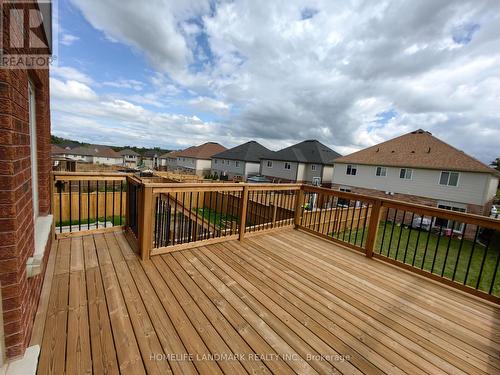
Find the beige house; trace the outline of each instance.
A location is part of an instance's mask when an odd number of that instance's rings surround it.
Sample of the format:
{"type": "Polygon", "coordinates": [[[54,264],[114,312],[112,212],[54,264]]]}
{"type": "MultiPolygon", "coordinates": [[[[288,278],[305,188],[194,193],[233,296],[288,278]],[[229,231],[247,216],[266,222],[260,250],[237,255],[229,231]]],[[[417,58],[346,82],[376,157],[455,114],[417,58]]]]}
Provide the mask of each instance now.
{"type": "Polygon", "coordinates": [[[333,188],[358,193],[380,196],[457,211],[485,215],[489,215],[499,180],[497,171],[459,150],[434,137],[431,133],[422,130],[418,130],[340,158],[336,159],[332,182],[333,188]]]}
{"type": "Polygon", "coordinates": [[[130,168],[134,168],[137,167],[140,161],[140,154],[130,149],[125,149],[118,152],[118,154],[122,156],[122,161],[123,165],[130,168]]]}
{"type": "Polygon", "coordinates": [[[160,156],[160,166],[164,169],[168,170],[169,171],[173,171],[177,169],[177,156],[180,151],[171,151],[173,152],[166,153],[160,156]]]}
{"type": "Polygon", "coordinates": [[[225,147],[215,142],[208,142],[198,146],[193,146],[177,153],[177,169],[184,172],[201,176],[210,173],[211,167],[211,159],[214,155],[226,150],[225,147]]]}

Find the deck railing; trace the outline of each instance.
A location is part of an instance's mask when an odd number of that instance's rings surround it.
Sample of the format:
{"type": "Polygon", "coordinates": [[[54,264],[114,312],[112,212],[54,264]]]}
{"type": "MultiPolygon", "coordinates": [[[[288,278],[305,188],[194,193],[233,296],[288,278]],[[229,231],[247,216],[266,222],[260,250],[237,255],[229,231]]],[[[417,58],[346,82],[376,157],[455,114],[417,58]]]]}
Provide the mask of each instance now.
{"type": "Polygon", "coordinates": [[[367,256],[408,270],[481,297],[500,303],[500,220],[490,217],[474,215],[381,198],[298,184],[193,183],[154,183],[145,181],[129,174],[78,173],[55,173],[54,208],[57,235],[62,236],[114,229],[127,229],[130,239],[136,242],[142,260],[159,254],[236,239],[242,240],[247,237],[293,227],[309,232],[362,253],[367,256]]]}

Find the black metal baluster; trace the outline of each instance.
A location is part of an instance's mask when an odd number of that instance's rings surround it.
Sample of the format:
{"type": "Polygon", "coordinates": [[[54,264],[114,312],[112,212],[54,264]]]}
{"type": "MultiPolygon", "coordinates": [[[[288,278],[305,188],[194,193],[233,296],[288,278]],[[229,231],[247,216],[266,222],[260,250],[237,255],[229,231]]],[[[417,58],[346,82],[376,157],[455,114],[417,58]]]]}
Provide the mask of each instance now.
{"type": "Polygon", "coordinates": [[[179,193],[175,192],[174,207],[174,214],[173,233],[172,244],[175,245],[177,241],[177,230],[178,232],[177,223],[177,202],[178,194],[179,193]]]}
{"type": "Polygon", "coordinates": [[[394,211],[394,216],[392,221],[391,234],[390,236],[388,249],[387,253],[387,257],[390,258],[390,254],[392,245],[392,241],[395,227],[396,226],[397,216],[398,211],[396,208],[394,211]]]}
{"type": "Polygon", "coordinates": [[[107,223],[107,182],[105,179],[104,184],[104,226],[106,229],[107,223]]]}
{"type": "MultiPolygon", "coordinates": [[[[357,246],[357,241],[358,233],[360,230],[360,225],[361,217],[363,209],[363,203],[362,201],[356,201],[356,205],[359,202],[359,210],[357,222],[354,239],[354,245],[357,246]]],[[[362,245],[362,238],[361,240],[361,244],[360,248],[362,245]]]]}
{"type": "Polygon", "coordinates": [[[464,226],[458,252],[455,265],[454,268],[452,279],[454,282],[456,275],[456,273],[460,259],[461,254],[463,246],[466,230],[468,224],[466,223],[465,222],[464,226]]]}
{"type": "Polygon", "coordinates": [[[386,214],[384,222],[384,228],[382,236],[380,250],[379,254],[383,254],[383,249],[385,237],[387,227],[387,223],[389,215],[389,209],[386,209],[386,214]]]}
{"type": "MultiPolygon", "coordinates": [[[[423,223],[425,216],[423,215],[422,214],[421,218],[418,232],[416,241],[415,248],[412,261],[412,266],[416,265],[415,264],[416,256],[418,251],[418,247],[421,233],[422,231],[423,223]]],[[[430,228],[429,229],[430,231],[430,228]]]]}
{"type": "Polygon", "coordinates": [[[154,219],[155,217],[154,226],[154,231],[155,247],[160,247],[158,246],[159,238],[159,222],[158,218],[159,212],[160,198],[158,195],[156,198],[155,206],[155,210],[154,219]]]}
{"type": "Polygon", "coordinates": [[[188,233],[188,243],[191,242],[192,238],[192,222],[191,218],[192,212],[192,204],[193,194],[194,193],[190,192],[189,201],[190,201],[189,206],[189,213],[188,220],[189,218],[188,233]]]}
{"type": "Polygon", "coordinates": [[[438,238],[436,243],[436,247],[435,252],[433,258],[431,269],[431,273],[433,273],[436,259],[437,258],[437,254],[439,250],[439,246],[441,238],[442,232],[442,227],[443,227],[442,223],[441,223],[439,231],[438,238]]]}
{"type": "Polygon", "coordinates": [[[173,239],[170,236],[171,232],[170,228],[172,223],[172,207],[170,199],[169,193],[167,193],[167,198],[166,202],[167,208],[167,218],[166,233],[166,237],[165,246],[168,246],[173,239]]]}
{"type": "Polygon", "coordinates": [[[329,205],[328,203],[329,211],[329,216],[326,235],[328,236],[331,232],[332,220],[333,210],[334,196],[330,195],[329,198],[329,205]]]}
{"type": "Polygon", "coordinates": [[[480,284],[481,279],[485,263],[491,240],[491,237],[488,237],[487,243],[485,248],[484,250],[484,254],[481,263],[480,269],[478,275],[476,284],[475,289],[478,289],[480,284]]]}
{"type": "Polygon", "coordinates": [[[433,217],[431,217],[430,225],[426,241],[426,243],[423,256],[422,263],[420,268],[422,269],[424,268],[426,256],[430,239],[432,227],[432,223],[434,222],[435,218],[433,217]]]}
{"type": "Polygon", "coordinates": [[[466,285],[469,276],[469,272],[472,260],[474,253],[475,248],[477,241],[478,236],[480,227],[478,226],[476,226],[476,230],[473,243],[471,250],[470,256],[468,262],[466,273],[463,284],[466,285]]]}
{"type": "Polygon", "coordinates": [[[453,221],[450,233],[446,250],[445,256],[441,273],[441,277],[443,277],[445,270],[448,257],[451,243],[452,238],[453,234],[453,229],[455,225],[455,221],[453,221]]]}
{"type": "MultiPolygon", "coordinates": [[[[337,197],[334,197],[335,207],[334,219],[332,225],[332,238],[335,237],[335,236],[337,225],[339,210],[338,200],[337,197]]],[[[333,207],[332,208],[333,210],[333,207]]]]}
{"type": "MultiPolygon", "coordinates": [[[[119,220],[120,226],[124,224],[122,222],[122,218],[123,200],[123,181],[120,181],[120,206],[119,213],[120,217],[119,220]]],[[[127,225],[129,224],[127,223],[126,223],[127,225]]]]}
{"type": "Polygon", "coordinates": [[[406,263],[407,254],[410,240],[411,235],[413,227],[413,222],[415,214],[413,211],[410,221],[408,236],[403,259],[403,263],[406,263]]]}
{"type": "MultiPolygon", "coordinates": [[[[203,192],[203,196],[202,211],[202,217],[203,223],[206,221],[205,216],[205,200],[206,192],[203,192]]],[[[207,232],[207,227],[206,229],[204,225],[203,226],[202,240],[204,240],[206,238],[207,232]]],[[[209,229],[209,224],[208,227],[209,229]]]]}
{"type": "Polygon", "coordinates": [[[200,193],[198,190],[196,198],[196,209],[195,222],[194,235],[194,239],[195,243],[198,239],[199,223],[198,217],[199,213],[199,197],[200,193]]]}
{"type": "MultiPolygon", "coordinates": [[[[344,229],[342,237],[342,241],[344,241],[345,243],[345,238],[347,230],[347,226],[348,220],[349,212],[351,205],[351,200],[349,199],[348,201],[345,222],[344,229]]],[[[353,212],[354,214],[354,211],[353,212]]]]}
{"type": "Polygon", "coordinates": [[[404,225],[406,213],[406,211],[404,211],[402,221],[400,225],[400,231],[397,244],[395,258],[393,259],[397,260],[398,258],[399,251],[402,234],[404,229],[404,225]]]}
{"type": "Polygon", "coordinates": [[[180,223],[180,232],[181,232],[180,236],[181,242],[179,243],[184,243],[185,235],[185,223],[186,225],[185,218],[186,218],[185,211],[186,211],[185,204],[185,196],[186,192],[184,190],[182,193],[181,213],[181,217],[182,219],[180,223]]]}
{"type": "Polygon", "coordinates": [[[115,221],[115,182],[113,179],[112,184],[112,226],[115,226],[114,219],[115,221]]]}
{"type": "Polygon", "coordinates": [[[223,229],[222,221],[223,215],[224,205],[225,195],[224,191],[222,191],[219,193],[216,194],[221,194],[220,201],[220,206],[219,225],[219,237],[222,237],[223,229]]]}

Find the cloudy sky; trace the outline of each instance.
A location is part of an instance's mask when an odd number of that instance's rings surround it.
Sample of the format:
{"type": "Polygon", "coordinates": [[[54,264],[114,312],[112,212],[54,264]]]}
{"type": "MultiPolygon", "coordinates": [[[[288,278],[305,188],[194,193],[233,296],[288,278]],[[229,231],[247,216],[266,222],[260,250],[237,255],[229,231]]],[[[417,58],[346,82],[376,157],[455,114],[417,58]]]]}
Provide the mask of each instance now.
{"type": "Polygon", "coordinates": [[[500,0],[400,0],[388,1],[354,0],[263,1],[147,0],[59,0],[57,65],[51,71],[53,134],[84,141],[120,145],[155,146],[175,149],[208,141],[217,141],[229,147],[254,138],[274,150],[304,139],[316,139],[345,154],[419,128],[427,129],[442,139],[486,162],[500,156],[500,0]]]}

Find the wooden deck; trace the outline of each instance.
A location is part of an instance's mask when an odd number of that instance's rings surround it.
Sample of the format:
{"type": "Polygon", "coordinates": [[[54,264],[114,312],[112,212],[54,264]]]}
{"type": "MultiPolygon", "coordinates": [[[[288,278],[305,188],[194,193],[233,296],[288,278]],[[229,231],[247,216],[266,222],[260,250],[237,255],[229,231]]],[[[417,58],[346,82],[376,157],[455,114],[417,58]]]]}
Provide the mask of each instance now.
{"type": "Polygon", "coordinates": [[[50,258],[40,308],[36,318],[32,344],[42,344],[38,370],[40,374],[117,373],[139,374],[196,373],[302,373],[434,374],[445,373],[500,373],[500,308],[489,303],[361,255],[300,231],[288,230],[270,234],[157,256],[146,262],[140,261],[121,232],[62,239],[55,244],[50,258]]]}

